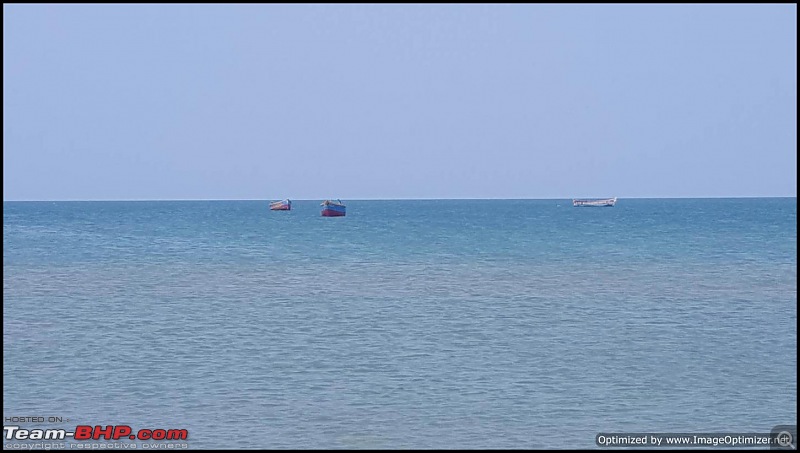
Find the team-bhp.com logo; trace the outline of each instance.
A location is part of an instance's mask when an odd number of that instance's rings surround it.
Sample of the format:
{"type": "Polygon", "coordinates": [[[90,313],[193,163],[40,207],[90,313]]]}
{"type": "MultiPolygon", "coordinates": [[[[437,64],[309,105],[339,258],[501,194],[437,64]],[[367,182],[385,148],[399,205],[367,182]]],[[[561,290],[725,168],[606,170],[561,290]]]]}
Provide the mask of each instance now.
{"type": "Polygon", "coordinates": [[[4,426],[5,440],[63,440],[70,438],[77,440],[98,440],[102,439],[111,440],[186,440],[189,432],[185,429],[141,429],[135,432],[128,425],[114,425],[100,426],[78,425],[73,432],[62,429],[23,429],[18,426],[4,426]]]}

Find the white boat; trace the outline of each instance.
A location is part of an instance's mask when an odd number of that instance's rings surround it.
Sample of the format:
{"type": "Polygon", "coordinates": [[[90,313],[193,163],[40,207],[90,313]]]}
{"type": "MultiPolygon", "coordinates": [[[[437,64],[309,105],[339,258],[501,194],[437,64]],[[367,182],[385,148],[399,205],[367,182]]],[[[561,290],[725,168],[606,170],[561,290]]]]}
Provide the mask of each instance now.
{"type": "Polygon", "coordinates": [[[600,199],[573,199],[573,207],[583,207],[585,206],[590,207],[613,207],[616,203],[617,199],[615,196],[614,198],[600,199]]]}

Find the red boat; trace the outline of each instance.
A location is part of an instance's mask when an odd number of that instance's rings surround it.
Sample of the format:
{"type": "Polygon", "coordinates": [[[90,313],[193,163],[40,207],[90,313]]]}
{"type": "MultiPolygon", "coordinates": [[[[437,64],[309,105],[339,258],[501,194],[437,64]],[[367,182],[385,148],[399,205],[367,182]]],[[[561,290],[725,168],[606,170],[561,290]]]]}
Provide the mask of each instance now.
{"type": "Polygon", "coordinates": [[[291,200],[287,199],[284,199],[286,200],[271,202],[270,205],[270,210],[291,210],[291,200]]]}
{"type": "Polygon", "coordinates": [[[330,200],[326,200],[321,204],[322,208],[321,215],[328,217],[345,216],[346,212],[346,206],[339,200],[334,201],[330,200]]]}

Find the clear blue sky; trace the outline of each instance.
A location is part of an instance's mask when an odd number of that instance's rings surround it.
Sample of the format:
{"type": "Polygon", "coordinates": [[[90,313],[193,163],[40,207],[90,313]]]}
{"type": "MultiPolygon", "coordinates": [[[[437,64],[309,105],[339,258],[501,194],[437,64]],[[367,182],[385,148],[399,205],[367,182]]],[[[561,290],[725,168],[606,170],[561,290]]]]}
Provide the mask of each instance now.
{"type": "Polygon", "coordinates": [[[269,5],[157,5],[153,4],[49,5],[3,5],[3,200],[200,199],[293,199],[665,197],[797,196],[797,8],[796,4],[666,5],[467,5],[269,5]]]}

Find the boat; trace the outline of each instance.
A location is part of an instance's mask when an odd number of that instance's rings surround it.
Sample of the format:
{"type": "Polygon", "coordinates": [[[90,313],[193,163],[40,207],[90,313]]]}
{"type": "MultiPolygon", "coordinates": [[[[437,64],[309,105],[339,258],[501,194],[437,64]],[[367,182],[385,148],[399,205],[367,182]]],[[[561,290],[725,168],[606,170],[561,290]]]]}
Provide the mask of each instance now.
{"type": "Polygon", "coordinates": [[[346,212],[346,207],[341,201],[337,199],[336,201],[329,200],[325,200],[321,205],[322,206],[321,215],[328,217],[345,216],[346,212]]]}
{"type": "Polygon", "coordinates": [[[573,207],[611,207],[615,206],[617,199],[615,196],[614,198],[600,199],[573,199],[573,207]]]}
{"type": "Polygon", "coordinates": [[[291,210],[291,200],[287,199],[284,200],[272,202],[270,204],[270,210],[291,210]]]}

